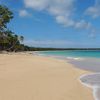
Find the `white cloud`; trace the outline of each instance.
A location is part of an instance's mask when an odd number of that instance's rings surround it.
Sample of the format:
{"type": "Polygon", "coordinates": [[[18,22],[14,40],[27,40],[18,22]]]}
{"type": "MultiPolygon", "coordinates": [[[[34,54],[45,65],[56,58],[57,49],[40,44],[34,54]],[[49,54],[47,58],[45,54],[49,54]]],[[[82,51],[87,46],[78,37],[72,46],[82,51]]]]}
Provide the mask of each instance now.
{"type": "MultiPolygon", "coordinates": [[[[57,23],[60,24],[65,27],[71,27],[75,29],[80,29],[85,30],[89,33],[90,37],[94,37],[96,32],[95,30],[94,32],[95,29],[91,22],[89,22],[84,19],[74,19],[74,16],[77,15],[76,9],[75,6],[76,8],[75,4],[77,0],[24,0],[24,3],[26,8],[30,8],[37,11],[45,11],[47,12],[54,17],[57,23]]],[[[98,17],[99,15],[100,17],[100,0],[96,0],[95,5],[93,7],[89,7],[85,13],[93,17],[94,18],[98,17]]]]}
{"type": "Polygon", "coordinates": [[[38,10],[42,10],[46,8],[48,5],[49,0],[24,0],[26,7],[29,8],[27,7],[32,8],[38,10]]]}
{"type": "MultiPolygon", "coordinates": [[[[91,47],[95,46],[93,47],[98,47],[99,46],[99,42],[96,46],[95,43],[91,44],[91,41],[87,43],[87,41],[82,41],[84,42],[80,41],[82,42],[77,41],[76,43],[76,41],[66,40],[25,40],[24,43],[26,45],[36,47],[47,47],[60,48],[75,48],[77,47],[82,48],[91,47]]],[[[92,38],[96,38],[92,35],[91,34],[92,38]]]]}
{"type": "Polygon", "coordinates": [[[88,15],[93,16],[91,17],[96,18],[100,16],[100,12],[99,14],[100,10],[99,11],[100,8],[98,7],[89,7],[86,12],[87,14],[88,15]]]}
{"type": "Polygon", "coordinates": [[[95,18],[100,17],[100,0],[95,0],[95,4],[87,9],[85,13],[93,18],[95,18]]]}
{"type": "Polygon", "coordinates": [[[69,46],[73,44],[71,41],[59,40],[25,40],[24,43],[26,45],[37,47],[65,47],[69,46]]]}
{"type": "Polygon", "coordinates": [[[93,29],[92,29],[90,34],[89,32],[89,37],[94,39],[96,36],[96,31],[97,30],[93,29]]]}
{"type": "Polygon", "coordinates": [[[29,16],[27,17],[31,16],[26,10],[20,10],[19,12],[19,16],[22,17],[26,17],[29,16]]]}
{"type": "Polygon", "coordinates": [[[86,20],[82,20],[76,23],[74,24],[76,24],[75,27],[75,28],[80,29],[88,29],[86,30],[91,29],[92,26],[91,23],[84,21],[86,20]]]}
{"type": "Polygon", "coordinates": [[[57,23],[61,24],[66,27],[73,27],[79,29],[77,28],[85,29],[83,28],[88,29],[87,27],[89,27],[89,23],[84,20],[83,22],[83,20],[77,21],[73,20],[73,16],[75,12],[74,13],[75,9],[75,1],[77,0],[24,0],[24,1],[26,8],[32,8],[33,10],[42,11],[47,11],[50,15],[54,16],[56,21],[57,21],[57,23]]]}
{"type": "Polygon", "coordinates": [[[56,19],[57,23],[64,25],[66,27],[74,26],[75,22],[71,19],[67,18],[64,16],[57,16],[56,19]]]}

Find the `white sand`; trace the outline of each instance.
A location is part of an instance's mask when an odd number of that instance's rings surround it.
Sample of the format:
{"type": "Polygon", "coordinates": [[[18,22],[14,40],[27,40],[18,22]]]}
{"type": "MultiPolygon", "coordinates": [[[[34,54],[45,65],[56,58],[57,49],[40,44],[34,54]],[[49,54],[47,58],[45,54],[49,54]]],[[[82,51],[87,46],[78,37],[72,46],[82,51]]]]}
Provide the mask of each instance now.
{"type": "Polygon", "coordinates": [[[4,54],[0,54],[0,100],[93,100],[92,91],[86,87],[81,84],[80,83],[77,79],[83,74],[88,73],[88,72],[78,69],[74,68],[73,65],[69,64],[62,60],[58,60],[53,58],[38,56],[34,56],[27,54],[14,54],[10,55],[4,54]]]}

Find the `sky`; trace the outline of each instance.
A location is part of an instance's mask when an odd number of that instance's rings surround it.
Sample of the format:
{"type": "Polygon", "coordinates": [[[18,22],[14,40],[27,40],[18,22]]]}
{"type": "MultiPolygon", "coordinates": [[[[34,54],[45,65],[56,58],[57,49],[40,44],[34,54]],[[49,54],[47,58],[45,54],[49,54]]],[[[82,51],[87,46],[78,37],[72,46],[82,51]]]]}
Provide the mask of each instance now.
{"type": "Polygon", "coordinates": [[[47,47],[66,48],[100,48],[100,4],[100,0],[0,0],[0,4],[7,6],[14,14],[14,17],[12,21],[8,24],[8,28],[13,31],[17,34],[19,35],[23,35],[24,37],[25,38],[23,43],[30,46],[41,47],[47,47]]]}

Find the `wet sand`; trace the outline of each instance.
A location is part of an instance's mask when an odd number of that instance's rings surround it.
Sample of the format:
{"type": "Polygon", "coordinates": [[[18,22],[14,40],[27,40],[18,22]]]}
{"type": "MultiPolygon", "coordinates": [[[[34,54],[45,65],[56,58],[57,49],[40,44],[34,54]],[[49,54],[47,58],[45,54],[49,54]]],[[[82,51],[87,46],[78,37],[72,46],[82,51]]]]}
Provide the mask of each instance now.
{"type": "Polygon", "coordinates": [[[85,70],[90,71],[93,73],[91,74],[85,74],[81,76],[80,77],[80,81],[83,85],[92,89],[93,91],[93,95],[95,100],[100,100],[100,58],[79,58],[81,59],[76,60],[78,59],[74,60],[76,59],[72,60],[74,59],[69,60],[70,63],[74,64],[75,67],[81,69],[85,70]]]}

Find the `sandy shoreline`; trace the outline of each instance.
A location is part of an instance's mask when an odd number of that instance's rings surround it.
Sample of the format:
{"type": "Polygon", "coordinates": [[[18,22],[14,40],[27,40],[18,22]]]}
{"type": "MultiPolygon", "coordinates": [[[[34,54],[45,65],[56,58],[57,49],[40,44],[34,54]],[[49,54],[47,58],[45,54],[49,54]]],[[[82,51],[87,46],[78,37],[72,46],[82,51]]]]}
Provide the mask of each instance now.
{"type": "Polygon", "coordinates": [[[0,100],[93,100],[92,92],[93,91],[88,88],[82,85],[78,80],[79,77],[84,74],[88,73],[88,72],[75,68],[70,64],[65,61],[56,59],[55,58],[39,56],[34,55],[34,56],[30,54],[26,54],[22,53],[23,54],[0,54],[0,100]]]}

